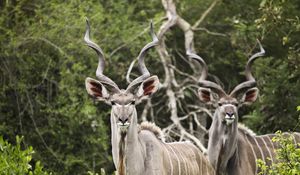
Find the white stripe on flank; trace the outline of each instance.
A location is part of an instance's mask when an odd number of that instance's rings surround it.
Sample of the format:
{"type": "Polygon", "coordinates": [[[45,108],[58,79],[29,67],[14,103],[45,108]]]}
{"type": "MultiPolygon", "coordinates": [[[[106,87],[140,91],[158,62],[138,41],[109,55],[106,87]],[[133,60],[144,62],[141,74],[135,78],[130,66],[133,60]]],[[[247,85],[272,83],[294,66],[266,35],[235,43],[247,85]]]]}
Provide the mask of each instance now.
{"type": "Polygon", "coordinates": [[[203,166],[202,157],[199,152],[198,152],[200,159],[200,169],[201,175],[204,174],[202,172],[203,166]]]}
{"type": "MultiPolygon", "coordinates": [[[[199,150],[197,151],[196,152],[200,160],[200,164],[199,162],[200,165],[198,165],[198,162],[195,162],[196,166],[197,167],[201,169],[199,169],[195,170],[200,172],[200,175],[202,175],[202,163],[203,155],[200,153],[203,153],[199,150]]],[[[196,160],[197,161],[197,155],[195,158],[196,160]]],[[[192,150],[193,155],[194,153],[194,151],[192,150]]]]}
{"type": "MultiPolygon", "coordinates": [[[[247,142],[250,146],[255,160],[256,162],[257,158],[256,153],[253,147],[253,146],[248,139],[247,135],[245,133],[245,137],[247,141],[247,142]]],[[[255,174],[257,174],[257,165],[255,161],[255,174]]]]}
{"type": "Polygon", "coordinates": [[[274,144],[271,138],[270,139],[270,135],[266,135],[269,137],[267,137],[269,140],[271,142],[273,151],[275,151],[275,149],[274,144]]]}
{"type": "Polygon", "coordinates": [[[261,136],[263,137],[260,137],[265,145],[270,156],[271,160],[271,166],[273,163],[273,157],[271,152],[269,148],[264,139],[265,136],[261,136]]]}
{"type": "Polygon", "coordinates": [[[171,149],[175,156],[177,160],[178,164],[178,174],[181,174],[181,167],[180,162],[178,157],[174,151],[171,146],[171,144],[168,144],[169,148],[171,149]]]}
{"type": "Polygon", "coordinates": [[[296,133],[291,134],[293,135],[293,139],[294,139],[295,146],[297,146],[296,136],[295,138],[296,133]]]}
{"type": "Polygon", "coordinates": [[[173,175],[173,166],[172,162],[169,151],[166,147],[166,145],[167,144],[163,143],[162,144],[165,149],[167,153],[170,164],[171,170],[171,175],[173,175]]]}
{"type": "MultiPolygon", "coordinates": [[[[265,157],[262,150],[260,145],[259,144],[256,139],[256,137],[252,137],[256,143],[258,148],[259,148],[259,150],[262,156],[262,160],[265,162],[266,162],[265,159],[265,157]]],[[[265,175],[265,173],[263,174],[265,175]]]]}
{"type": "MultiPolygon", "coordinates": [[[[184,156],[182,156],[181,151],[178,151],[178,147],[180,145],[177,145],[177,147],[174,148],[179,152],[179,156],[180,156],[183,162],[185,170],[185,174],[188,174],[187,170],[188,171],[186,163],[187,163],[187,159],[186,161],[184,156]]],[[[175,144],[174,146],[176,146],[175,144]]]]}
{"type": "Polygon", "coordinates": [[[205,169],[204,174],[208,174],[207,164],[205,164],[204,168],[205,166],[205,169]]]}
{"type": "MultiPolygon", "coordinates": [[[[192,171],[188,171],[193,173],[192,174],[196,173],[194,172],[198,170],[194,170],[195,168],[194,164],[195,165],[197,165],[197,164],[196,160],[197,159],[193,160],[191,159],[192,162],[190,162],[186,165],[190,165],[192,166],[187,168],[192,171]]],[[[190,146],[188,144],[184,144],[184,147],[188,149],[191,153],[191,155],[194,155],[194,153],[190,146]]],[[[196,158],[196,155],[195,157],[196,158]]]]}
{"type": "Polygon", "coordinates": [[[294,132],[294,134],[296,141],[296,146],[298,147],[300,140],[298,141],[297,142],[296,136],[300,137],[299,133],[300,135],[300,133],[296,132],[294,132]]]}

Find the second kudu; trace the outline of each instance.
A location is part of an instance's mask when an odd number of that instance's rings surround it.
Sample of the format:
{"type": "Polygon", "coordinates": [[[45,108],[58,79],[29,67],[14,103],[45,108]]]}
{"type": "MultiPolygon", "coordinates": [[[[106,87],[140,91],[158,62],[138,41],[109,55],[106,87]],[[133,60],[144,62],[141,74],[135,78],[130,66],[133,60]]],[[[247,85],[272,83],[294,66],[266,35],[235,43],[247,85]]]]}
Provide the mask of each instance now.
{"type": "MultiPolygon", "coordinates": [[[[272,138],[276,135],[272,134],[257,136],[244,127],[239,127],[238,122],[238,108],[246,104],[250,104],[255,101],[258,95],[258,90],[256,87],[256,81],[251,72],[251,67],[254,61],[259,57],[263,56],[265,52],[258,40],[260,51],[249,58],[245,70],[246,81],[238,85],[228,94],[221,87],[221,86],[211,81],[207,80],[208,68],[204,60],[199,56],[190,51],[186,51],[188,56],[198,61],[202,66],[201,76],[199,80],[200,87],[198,90],[198,95],[201,101],[208,104],[212,104],[216,108],[213,117],[213,121],[209,131],[208,156],[210,162],[214,168],[217,175],[254,175],[261,171],[257,167],[256,159],[260,159],[264,161],[269,165],[276,161],[274,151],[278,147],[277,143],[273,143],[272,138]]],[[[294,133],[292,134],[295,144],[300,143],[300,133],[294,133]]]]}
{"type": "Polygon", "coordinates": [[[167,143],[163,142],[159,136],[161,131],[158,127],[151,123],[143,123],[138,126],[138,121],[137,112],[135,107],[137,104],[157,91],[159,84],[159,80],[157,76],[151,76],[144,63],[144,56],[148,50],[158,44],[158,39],[154,33],[151,22],[150,29],[153,41],[147,44],[141,51],[138,57],[138,68],[142,75],[131,82],[126,89],[120,89],[115,82],[103,74],[103,71],[105,66],[103,53],[99,46],[89,39],[90,27],[87,20],[87,29],[84,39],[87,45],[98,53],[99,61],[96,73],[98,80],[87,78],[85,83],[88,94],[95,98],[96,100],[103,101],[112,106],[110,119],[111,125],[111,138],[113,161],[119,175],[169,175],[182,175],[186,174],[195,175],[202,175],[214,174],[213,169],[199,149],[189,142],[179,142],[167,143]]]}

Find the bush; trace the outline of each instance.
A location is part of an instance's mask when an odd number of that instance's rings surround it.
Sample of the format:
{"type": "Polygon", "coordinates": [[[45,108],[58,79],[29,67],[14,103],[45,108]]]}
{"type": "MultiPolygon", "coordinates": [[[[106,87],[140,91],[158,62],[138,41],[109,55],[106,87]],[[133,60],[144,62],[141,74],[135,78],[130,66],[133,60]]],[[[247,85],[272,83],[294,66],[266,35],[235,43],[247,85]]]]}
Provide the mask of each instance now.
{"type": "Polygon", "coordinates": [[[300,144],[296,145],[294,144],[293,139],[293,135],[285,136],[287,135],[283,134],[279,131],[278,131],[276,136],[271,140],[279,144],[279,148],[275,150],[276,157],[278,161],[279,162],[272,164],[274,165],[267,166],[262,160],[258,160],[258,165],[261,169],[263,171],[258,174],[262,174],[275,175],[281,174],[286,175],[293,175],[300,174],[300,144]]]}
{"type": "Polygon", "coordinates": [[[22,175],[26,174],[33,175],[46,175],[51,174],[44,171],[42,166],[38,160],[34,165],[34,168],[32,165],[32,155],[34,152],[32,147],[30,146],[24,150],[21,149],[21,142],[23,138],[23,137],[16,136],[16,144],[15,146],[8,142],[8,141],[4,140],[2,136],[0,136],[0,170],[1,174],[7,174],[22,175]]]}

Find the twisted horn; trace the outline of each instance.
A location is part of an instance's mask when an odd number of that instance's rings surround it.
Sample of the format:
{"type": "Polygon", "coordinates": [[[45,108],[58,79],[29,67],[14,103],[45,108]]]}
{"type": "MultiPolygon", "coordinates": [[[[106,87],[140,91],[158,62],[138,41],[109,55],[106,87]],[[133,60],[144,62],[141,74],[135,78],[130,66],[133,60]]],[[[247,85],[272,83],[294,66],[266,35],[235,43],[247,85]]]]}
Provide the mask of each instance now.
{"type": "Polygon", "coordinates": [[[211,89],[219,95],[220,98],[226,94],[220,85],[217,84],[211,81],[206,80],[208,73],[208,69],[207,65],[203,59],[198,55],[194,53],[189,49],[186,52],[187,56],[191,58],[192,58],[200,63],[202,67],[201,75],[198,81],[200,85],[201,86],[206,88],[210,88],[211,89]]]}
{"type": "Polygon", "coordinates": [[[248,61],[246,65],[245,70],[246,81],[236,86],[230,94],[230,96],[234,97],[241,92],[242,92],[248,89],[256,86],[256,81],[251,72],[251,69],[252,65],[257,58],[264,56],[265,52],[265,51],[262,46],[259,40],[257,40],[258,43],[260,48],[260,52],[258,52],[251,56],[248,61]]]}
{"type": "MultiPolygon", "coordinates": [[[[147,78],[150,77],[150,73],[145,65],[144,58],[148,50],[153,47],[157,45],[158,45],[159,41],[153,30],[153,24],[151,20],[150,27],[150,33],[152,38],[152,42],[146,44],[140,52],[137,58],[138,62],[138,68],[140,72],[142,75],[131,82],[130,82],[129,77],[128,75],[127,78],[128,76],[127,81],[128,81],[131,83],[128,85],[127,90],[129,90],[136,85],[140,83],[147,78]]],[[[133,65],[129,66],[132,68],[133,65]]],[[[130,70],[131,72],[131,69],[130,70]]],[[[130,72],[129,73],[130,75],[130,72]]]]}
{"type": "Polygon", "coordinates": [[[105,68],[105,64],[104,55],[102,49],[95,43],[90,40],[90,26],[89,21],[86,17],[86,33],[85,31],[84,41],[85,41],[87,46],[88,46],[94,50],[95,50],[97,54],[99,59],[98,66],[96,72],[96,76],[99,80],[99,81],[103,83],[111,86],[115,90],[119,91],[117,84],[108,77],[103,74],[104,68],[105,68]]]}

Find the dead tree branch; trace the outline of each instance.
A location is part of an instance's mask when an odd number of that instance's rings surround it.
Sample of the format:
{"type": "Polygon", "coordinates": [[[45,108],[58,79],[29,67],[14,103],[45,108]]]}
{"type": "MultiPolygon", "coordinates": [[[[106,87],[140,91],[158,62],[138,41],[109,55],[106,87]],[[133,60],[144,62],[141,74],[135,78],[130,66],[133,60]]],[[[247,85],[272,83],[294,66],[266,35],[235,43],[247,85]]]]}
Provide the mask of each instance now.
{"type": "MultiPolygon", "coordinates": [[[[172,134],[179,137],[181,141],[182,140],[190,140],[194,142],[205,153],[206,149],[199,139],[193,135],[193,122],[199,127],[202,132],[207,133],[206,129],[201,123],[198,119],[197,114],[201,112],[209,112],[208,110],[204,110],[200,108],[195,111],[190,111],[185,115],[179,118],[179,112],[184,110],[182,103],[184,103],[184,90],[185,88],[178,84],[175,76],[175,72],[186,78],[180,82],[191,82],[195,85],[197,78],[182,71],[178,70],[175,66],[171,64],[172,62],[171,58],[168,52],[166,45],[166,39],[165,34],[171,30],[171,27],[179,27],[183,31],[185,39],[185,49],[194,52],[194,33],[193,29],[199,26],[216,5],[219,0],[215,0],[205,12],[201,16],[193,26],[180,16],[176,13],[176,6],[173,0],[162,0],[162,4],[166,12],[167,21],[166,21],[161,25],[158,33],[158,37],[160,41],[157,51],[161,60],[165,73],[165,79],[162,85],[162,90],[165,90],[168,101],[168,107],[170,111],[170,118],[172,122],[170,125],[163,129],[164,134],[172,134]],[[188,121],[189,125],[189,133],[181,122],[188,121]]],[[[193,70],[195,64],[189,64],[193,70]]]]}
{"type": "MultiPolygon", "coordinates": [[[[167,139],[172,140],[189,140],[196,144],[203,152],[207,152],[203,142],[204,135],[208,132],[202,122],[206,119],[201,116],[207,116],[211,117],[211,113],[208,109],[192,104],[190,104],[192,100],[186,100],[198,95],[195,91],[197,87],[197,77],[198,63],[194,62],[186,57],[177,52],[179,56],[190,67],[187,69],[192,69],[194,73],[192,74],[186,73],[185,70],[179,70],[176,66],[176,57],[169,54],[166,44],[167,39],[166,37],[166,33],[171,31],[171,27],[178,27],[184,33],[184,40],[185,50],[189,50],[195,53],[194,42],[194,29],[198,28],[212,10],[220,0],[215,0],[193,25],[192,25],[176,13],[176,6],[173,0],[162,0],[162,4],[166,14],[165,20],[160,27],[157,34],[159,40],[159,44],[156,48],[164,71],[165,78],[161,85],[160,91],[162,94],[156,102],[152,104],[150,99],[148,100],[142,112],[142,121],[147,120],[147,115],[155,116],[159,116],[161,112],[170,114],[171,123],[166,126],[163,131],[167,139]],[[167,102],[167,109],[162,105],[167,102]],[[198,115],[203,113],[206,115],[198,115]],[[200,135],[196,135],[196,133],[200,133],[200,135]]],[[[130,80],[129,75],[135,62],[132,62],[126,77],[128,82],[130,80]]]]}

